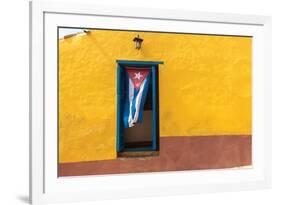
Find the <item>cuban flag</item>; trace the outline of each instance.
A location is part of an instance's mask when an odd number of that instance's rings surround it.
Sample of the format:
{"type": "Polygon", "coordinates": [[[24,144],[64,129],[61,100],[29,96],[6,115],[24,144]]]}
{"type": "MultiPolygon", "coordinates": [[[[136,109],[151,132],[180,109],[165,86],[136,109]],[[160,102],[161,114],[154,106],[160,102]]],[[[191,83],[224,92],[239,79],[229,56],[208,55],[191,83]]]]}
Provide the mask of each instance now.
{"type": "Polygon", "coordinates": [[[151,69],[145,68],[144,68],[125,67],[125,91],[124,112],[123,119],[125,128],[133,127],[136,123],[141,123],[142,121],[142,114],[149,86],[150,77],[151,73],[151,69]]]}

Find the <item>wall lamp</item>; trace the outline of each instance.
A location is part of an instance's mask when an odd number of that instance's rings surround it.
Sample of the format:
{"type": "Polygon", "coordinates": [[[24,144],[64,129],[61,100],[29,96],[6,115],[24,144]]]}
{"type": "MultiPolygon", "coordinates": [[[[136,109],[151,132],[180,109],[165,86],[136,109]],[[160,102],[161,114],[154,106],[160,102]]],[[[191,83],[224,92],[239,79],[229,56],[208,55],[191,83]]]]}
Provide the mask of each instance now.
{"type": "Polygon", "coordinates": [[[138,36],[133,39],[133,40],[135,43],[135,48],[139,50],[140,48],[141,50],[141,44],[142,46],[143,39],[139,37],[139,34],[138,36]]]}

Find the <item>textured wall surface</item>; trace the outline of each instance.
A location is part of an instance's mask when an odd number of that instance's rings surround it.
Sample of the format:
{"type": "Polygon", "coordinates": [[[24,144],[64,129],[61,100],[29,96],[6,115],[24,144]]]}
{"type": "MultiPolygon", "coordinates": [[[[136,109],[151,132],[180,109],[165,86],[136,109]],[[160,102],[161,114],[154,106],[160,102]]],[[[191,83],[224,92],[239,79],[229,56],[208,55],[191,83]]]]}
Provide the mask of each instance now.
{"type": "Polygon", "coordinates": [[[129,60],[135,60],[164,61],[164,65],[160,65],[159,76],[159,97],[160,137],[171,136],[230,135],[251,135],[251,61],[252,39],[248,37],[237,37],[179,34],[93,30],[87,34],[80,34],[59,41],[59,162],[73,162],[112,159],[116,159],[116,63],[116,59],[129,60]],[[135,50],[132,40],[138,33],[144,40],[142,50],[135,50]]]}

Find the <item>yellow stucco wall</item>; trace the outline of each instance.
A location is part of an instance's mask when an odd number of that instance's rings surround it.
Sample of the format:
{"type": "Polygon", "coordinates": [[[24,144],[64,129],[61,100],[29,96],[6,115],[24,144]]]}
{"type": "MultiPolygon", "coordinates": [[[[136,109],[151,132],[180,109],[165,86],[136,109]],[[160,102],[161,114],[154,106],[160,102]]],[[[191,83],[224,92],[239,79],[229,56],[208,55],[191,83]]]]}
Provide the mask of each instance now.
{"type": "Polygon", "coordinates": [[[116,158],[116,59],[131,60],[165,61],[160,67],[159,74],[159,104],[160,136],[185,136],[239,134],[251,134],[251,61],[252,39],[248,37],[237,37],[179,34],[115,31],[93,30],[87,34],[80,34],[59,41],[59,162],[69,162],[112,159],[116,158]],[[144,40],[142,50],[135,50],[132,40],[138,33],[144,40]]]}

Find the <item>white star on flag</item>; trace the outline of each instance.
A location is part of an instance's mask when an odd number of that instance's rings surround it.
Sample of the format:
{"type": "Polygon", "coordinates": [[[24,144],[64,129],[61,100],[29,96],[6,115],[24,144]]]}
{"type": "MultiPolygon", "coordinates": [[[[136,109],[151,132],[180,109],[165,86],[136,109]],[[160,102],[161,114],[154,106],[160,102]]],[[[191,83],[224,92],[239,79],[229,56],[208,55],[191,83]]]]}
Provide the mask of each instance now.
{"type": "Polygon", "coordinates": [[[143,75],[142,76],[140,72],[137,73],[134,73],[135,77],[134,75],[134,79],[136,79],[140,80],[143,75]]]}

